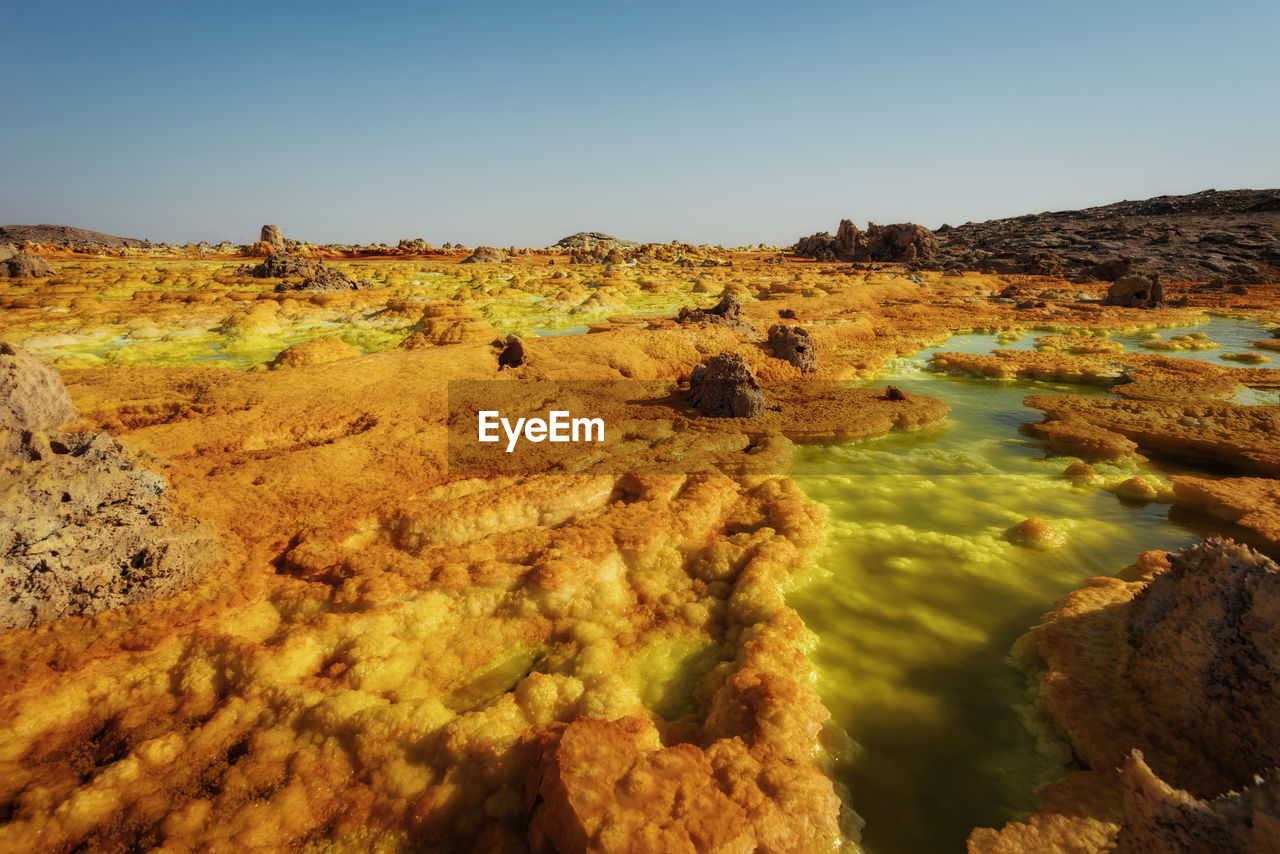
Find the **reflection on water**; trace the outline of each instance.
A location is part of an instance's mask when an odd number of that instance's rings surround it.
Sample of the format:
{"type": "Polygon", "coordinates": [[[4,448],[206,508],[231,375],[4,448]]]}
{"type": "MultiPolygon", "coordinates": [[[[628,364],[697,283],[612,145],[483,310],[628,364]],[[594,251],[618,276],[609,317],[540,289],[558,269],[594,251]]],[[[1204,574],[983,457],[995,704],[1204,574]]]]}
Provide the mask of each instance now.
{"type": "MultiPolygon", "coordinates": [[[[1021,402],[1032,393],[1104,394],[1100,387],[953,377],[922,371],[932,352],[1034,346],[1033,334],[1009,346],[988,335],[966,335],[890,365],[877,381],[942,398],[952,407],[948,425],[922,433],[893,435],[850,445],[800,448],[795,473],[809,497],[827,507],[831,532],[813,581],[790,598],[819,640],[814,654],[822,699],[858,746],[853,756],[838,763],[836,773],[865,822],[864,847],[873,854],[958,851],[974,826],[997,826],[1039,808],[1034,789],[1067,773],[1069,752],[1029,711],[1025,676],[1007,660],[1011,645],[1061,597],[1091,576],[1113,575],[1146,549],[1177,549],[1203,536],[1170,520],[1167,505],[1130,506],[1104,490],[1076,487],[1059,475],[1072,458],[1048,457],[1017,431],[1021,424],[1041,417],[1021,402]],[[1016,547],[1002,540],[1002,531],[1028,516],[1040,516],[1066,535],[1065,546],[1045,553],[1016,547]]],[[[1218,318],[1196,327],[1227,347],[1264,335],[1257,324],[1218,318]]],[[[1134,466],[1097,468],[1112,479],[1151,469],[1134,466]]],[[[1180,355],[1217,359],[1215,351],[1180,355]]]]}

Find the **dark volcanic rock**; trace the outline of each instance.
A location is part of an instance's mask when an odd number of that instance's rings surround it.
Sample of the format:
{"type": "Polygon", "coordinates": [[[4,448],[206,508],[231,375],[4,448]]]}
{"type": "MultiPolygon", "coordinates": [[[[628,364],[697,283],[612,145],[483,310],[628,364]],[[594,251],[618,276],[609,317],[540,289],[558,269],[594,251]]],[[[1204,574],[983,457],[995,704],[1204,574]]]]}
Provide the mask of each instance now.
{"type": "Polygon", "coordinates": [[[498,357],[499,368],[515,368],[523,365],[527,362],[524,348],[521,340],[513,334],[509,334],[503,343],[503,348],[498,357]]]}
{"type": "Polygon", "coordinates": [[[178,592],[207,570],[222,554],[216,542],[193,522],[176,518],[164,479],[140,466],[118,443],[105,434],[56,430],[76,414],[55,371],[10,344],[0,344],[0,493],[6,497],[0,513],[0,630],[26,627],[75,615],[84,615],[178,592]]]}
{"type": "Polygon", "coordinates": [[[1049,274],[1114,281],[1135,270],[1162,275],[1166,281],[1204,281],[1221,275],[1236,285],[1280,280],[1280,240],[1280,190],[1207,191],[1185,196],[1166,196],[1079,210],[1042,213],[939,229],[937,263],[947,269],[969,269],[998,273],[1049,274]]]}
{"type": "Polygon", "coordinates": [[[275,225],[263,225],[261,229],[260,240],[269,245],[277,252],[282,251],[286,248],[285,240],[279,227],[275,225]]]}
{"type": "Polygon", "coordinates": [[[801,369],[802,373],[811,373],[817,369],[816,353],[809,333],[801,327],[776,324],[768,329],[768,343],[774,355],[801,369]]]}
{"type": "Polygon", "coordinates": [[[276,252],[269,256],[260,264],[247,271],[248,275],[258,278],[277,278],[284,279],[274,288],[278,292],[293,291],[316,292],[326,292],[358,289],[360,286],[347,275],[319,260],[302,257],[282,252],[276,252]]]}
{"type": "Polygon", "coordinates": [[[54,276],[54,270],[44,259],[26,252],[17,252],[4,261],[0,263],[0,277],[28,278],[54,276]]]}
{"type": "Polygon", "coordinates": [[[870,222],[865,237],[867,260],[885,262],[900,262],[907,263],[932,259],[937,255],[938,247],[936,236],[928,229],[915,223],[904,223],[880,226],[870,222]]]}
{"type": "Polygon", "coordinates": [[[727,327],[748,337],[757,339],[762,337],[759,332],[742,312],[741,305],[735,296],[726,294],[715,307],[708,309],[697,309],[686,306],[680,309],[677,318],[678,323],[711,323],[727,327]]]}
{"type": "Polygon", "coordinates": [[[89,230],[57,225],[40,224],[42,225],[7,225],[0,228],[0,243],[10,242],[20,245],[25,241],[77,249],[118,248],[147,248],[153,245],[149,241],[130,238],[124,238],[89,230]]]}
{"type": "Polygon", "coordinates": [[[1134,261],[1128,257],[1121,257],[1092,266],[1083,271],[1082,276],[1102,281],[1116,281],[1130,274],[1134,269],[1134,261]]]}
{"type": "Polygon", "coordinates": [[[749,366],[741,356],[734,354],[719,354],[694,368],[690,376],[689,400],[698,411],[707,417],[754,417],[762,413],[767,407],[767,400],[749,366]]]}
{"type": "Polygon", "coordinates": [[[860,230],[848,218],[840,221],[834,241],[833,251],[839,260],[846,261],[851,261],[855,260],[862,246],[860,230]]]}
{"type": "Polygon", "coordinates": [[[476,248],[462,263],[505,263],[509,260],[506,253],[493,247],[483,246],[476,248]]]}
{"type": "Polygon", "coordinates": [[[880,226],[870,222],[866,232],[859,231],[850,220],[841,220],[835,238],[827,232],[821,232],[799,240],[792,249],[795,255],[823,261],[843,261],[909,263],[927,261],[937,256],[938,243],[933,233],[925,227],[912,223],[904,223],[880,226]]]}
{"type": "Polygon", "coordinates": [[[792,248],[794,254],[801,257],[810,257],[822,261],[836,261],[836,239],[828,232],[819,232],[799,240],[792,248]]]}

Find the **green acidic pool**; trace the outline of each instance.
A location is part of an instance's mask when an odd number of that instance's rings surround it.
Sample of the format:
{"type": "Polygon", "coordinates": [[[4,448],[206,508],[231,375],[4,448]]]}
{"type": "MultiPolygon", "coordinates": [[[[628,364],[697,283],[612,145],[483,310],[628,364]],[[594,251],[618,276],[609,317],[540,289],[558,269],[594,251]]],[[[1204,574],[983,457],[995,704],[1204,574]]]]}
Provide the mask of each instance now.
{"type": "MultiPolygon", "coordinates": [[[[852,805],[866,820],[863,843],[870,854],[959,851],[974,826],[999,826],[1038,808],[1035,788],[1066,775],[1071,753],[1032,710],[1025,675],[1008,659],[1011,647],[1059,598],[1091,576],[1114,575],[1145,549],[1178,549],[1212,530],[1197,523],[1196,532],[1170,519],[1167,504],[1128,505],[1103,489],[1076,487],[1059,475],[1072,458],[1049,457],[1018,432],[1021,424],[1041,417],[1021,402],[1032,393],[1103,394],[1099,387],[944,376],[922,371],[934,349],[892,363],[876,382],[939,397],[952,407],[948,426],[916,434],[899,434],[850,445],[800,448],[794,474],[810,498],[827,507],[831,532],[814,578],[790,599],[819,640],[814,655],[823,701],[858,746],[835,767],[837,780],[848,788],[852,805]],[[1002,531],[1029,516],[1041,516],[1065,535],[1066,545],[1051,551],[1032,551],[1004,541],[1002,531]]],[[[1218,318],[1198,328],[1230,341],[1262,337],[1256,324],[1218,318]]],[[[1000,346],[993,335],[957,336],[938,350],[984,352],[1000,346]]],[[[1147,466],[1097,467],[1107,480],[1160,473],[1147,466]]],[[[1029,347],[1034,336],[1028,334],[1017,345],[1029,347]]]]}

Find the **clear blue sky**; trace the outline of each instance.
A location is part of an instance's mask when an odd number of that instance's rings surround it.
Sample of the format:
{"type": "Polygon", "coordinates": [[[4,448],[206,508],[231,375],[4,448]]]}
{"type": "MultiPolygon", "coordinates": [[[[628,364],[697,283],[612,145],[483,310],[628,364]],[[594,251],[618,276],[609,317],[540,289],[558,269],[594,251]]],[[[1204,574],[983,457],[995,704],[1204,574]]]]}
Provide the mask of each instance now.
{"type": "Polygon", "coordinates": [[[5,127],[0,143],[0,223],[59,223],[159,241],[249,241],[263,222],[280,223],[287,236],[319,242],[390,242],[400,239],[542,246],[576,230],[598,230],[641,241],[785,243],[849,217],[860,223],[914,220],[930,226],[1198,190],[1280,186],[1280,2],[1203,2],[801,2],[609,0],[590,2],[366,3],[141,3],[123,2],[4,3],[0,75],[5,127]]]}

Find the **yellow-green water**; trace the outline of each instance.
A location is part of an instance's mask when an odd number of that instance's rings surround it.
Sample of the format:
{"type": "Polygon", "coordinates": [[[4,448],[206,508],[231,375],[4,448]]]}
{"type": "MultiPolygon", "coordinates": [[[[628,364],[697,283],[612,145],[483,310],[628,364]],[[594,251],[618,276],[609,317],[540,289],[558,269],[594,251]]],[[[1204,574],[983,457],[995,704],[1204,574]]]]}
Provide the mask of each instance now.
{"type": "MultiPolygon", "coordinates": [[[[817,638],[818,689],[835,719],[857,744],[853,756],[838,762],[835,774],[866,823],[862,842],[870,854],[959,851],[974,826],[999,826],[1038,808],[1035,789],[1066,774],[1071,754],[1029,706],[1026,675],[1007,659],[1013,643],[1061,597],[1088,577],[1117,574],[1143,550],[1180,548],[1215,529],[1209,521],[1170,520],[1167,504],[1128,505],[1103,489],[1075,487],[1060,475],[1072,457],[1048,457],[1018,431],[1021,424],[1041,417],[1021,403],[1031,393],[1102,394],[1097,387],[953,377],[921,372],[933,350],[893,363],[877,381],[939,397],[952,407],[945,428],[836,447],[801,448],[795,474],[808,496],[828,508],[831,532],[815,578],[790,598],[817,638]],[[1029,516],[1040,516],[1065,534],[1066,544],[1053,551],[1035,551],[1010,545],[1001,532],[1029,516]]],[[[999,346],[991,335],[957,336],[938,350],[986,351],[999,346]]],[[[1256,324],[1215,319],[1213,332],[1228,338],[1260,337],[1256,324]]],[[[1159,471],[1136,466],[1098,468],[1108,480],[1159,471]]],[[[1032,346],[1030,335],[1016,346],[1032,346]]]]}

